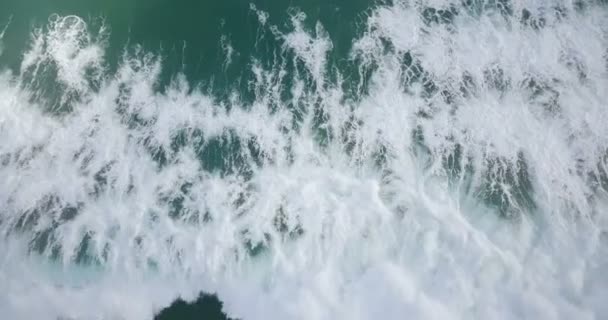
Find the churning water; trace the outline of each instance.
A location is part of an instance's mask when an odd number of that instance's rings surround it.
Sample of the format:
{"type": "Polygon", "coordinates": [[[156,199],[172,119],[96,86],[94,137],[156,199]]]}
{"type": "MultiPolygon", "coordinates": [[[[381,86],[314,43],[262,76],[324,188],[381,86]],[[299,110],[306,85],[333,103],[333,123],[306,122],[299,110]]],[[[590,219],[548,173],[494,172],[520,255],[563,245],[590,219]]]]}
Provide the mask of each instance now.
{"type": "MultiPolygon", "coordinates": [[[[71,15],[51,15],[45,23],[32,26],[27,48],[20,53],[17,65],[6,62],[0,74],[0,311],[8,319],[149,319],[179,296],[192,300],[201,291],[218,295],[228,316],[243,319],[599,319],[608,317],[608,36],[608,6],[600,1],[397,1],[371,4],[361,14],[345,50],[323,24],[295,8],[287,10],[287,19],[277,21],[260,5],[248,5],[248,16],[255,20],[255,43],[245,52],[232,45],[230,36],[221,36],[217,75],[194,81],[186,64],[169,67],[169,61],[180,61],[180,49],[168,55],[131,42],[124,46],[115,62],[110,61],[112,26],[103,21],[71,15]]],[[[16,18],[3,24],[1,37],[8,37],[16,18]]],[[[5,41],[3,49],[14,51],[5,41]]]]}

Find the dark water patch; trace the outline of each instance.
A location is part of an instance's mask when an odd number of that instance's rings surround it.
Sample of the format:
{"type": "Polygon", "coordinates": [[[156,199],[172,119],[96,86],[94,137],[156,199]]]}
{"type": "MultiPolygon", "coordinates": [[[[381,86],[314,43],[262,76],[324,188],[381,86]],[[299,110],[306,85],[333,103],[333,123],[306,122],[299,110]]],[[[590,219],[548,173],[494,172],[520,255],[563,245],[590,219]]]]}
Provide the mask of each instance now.
{"type": "Polygon", "coordinates": [[[483,181],[477,192],[477,196],[485,203],[489,206],[497,209],[501,216],[505,218],[516,218],[520,215],[526,212],[533,212],[536,207],[536,204],[533,198],[533,188],[527,164],[524,155],[520,153],[517,160],[513,163],[504,159],[486,159],[487,171],[483,178],[483,181]]]}
{"type": "Polygon", "coordinates": [[[423,129],[420,125],[411,131],[412,147],[412,152],[419,164],[424,170],[429,168],[434,160],[434,156],[432,152],[425,142],[425,138],[423,133],[423,129]]]}
{"type": "Polygon", "coordinates": [[[187,302],[180,298],[176,300],[168,307],[160,311],[154,318],[154,320],[223,320],[237,320],[228,317],[222,310],[223,303],[218,298],[216,295],[210,295],[201,293],[195,301],[187,302]]]}
{"type": "Polygon", "coordinates": [[[603,156],[599,160],[597,164],[597,169],[593,171],[588,173],[588,178],[592,187],[596,192],[601,191],[608,194],[608,151],[605,151],[603,156]]]}
{"type": "Polygon", "coordinates": [[[529,27],[535,30],[538,30],[544,28],[546,24],[546,18],[540,15],[533,15],[529,10],[524,8],[521,13],[521,23],[525,26],[529,27]]]}
{"type": "Polygon", "coordinates": [[[299,220],[299,215],[294,217],[285,213],[285,209],[282,205],[277,211],[276,215],[273,219],[273,225],[276,231],[282,236],[283,240],[290,239],[296,239],[304,234],[304,230],[299,220]]]}
{"type": "Polygon", "coordinates": [[[529,76],[520,84],[521,88],[525,91],[530,102],[534,105],[541,107],[542,113],[548,116],[556,116],[561,114],[562,108],[559,100],[560,94],[557,88],[557,81],[547,81],[535,76],[529,76]]]}
{"type": "Polygon", "coordinates": [[[424,21],[427,25],[438,24],[452,24],[455,18],[458,14],[456,7],[452,6],[446,9],[437,9],[429,7],[422,10],[422,16],[424,21]]]}
{"type": "MultiPolygon", "coordinates": [[[[251,257],[254,258],[259,256],[264,253],[268,252],[270,250],[270,246],[274,238],[268,233],[263,233],[263,239],[258,239],[258,237],[253,234],[251,230],[246,229],[241,232],[241,241],[247,257],[251,257]]],[[[236,252],[237,259],[240,253],[236,252]]]]}
{"type": "Polygon", "coordinates": [[[463,153],[463,148],[461,144],[454,144],[451,150],[443,155],[442,160],[442,164],[446,172],[449,184],[451,188],[457,188],[466,194],[471,190],[472,184],[472,180],[474,173],[474,169],[472,163],[472,159],[463,153]]]}
{"type": "Polygon", "coordinates": [[[422,89],[421,96],[426,99],[430,99],[438,92],[439,88],[433,79],[434,79],[434,75],[423,69],[421,62],[413,53],[409,51],[404,53],[400,58],[400,77],[401,85],[405,92],[415,95],[415,92],[420,85],[422,89]]]}
{"type": "Polygon", "coordinates": [[[486,12],[495,12],[504,16],[508,16],[513,13],[512,4],[510,0],[463,0],[462,5],[471,16],[479,16],[486,12]]]}
{"type": "Polygon", "coordinates": [[[490,89],[495,90],[501,93],[508,92],[511,87],[511,82],[508,76],[505,72],[500,66],[496,65],[492,65],[483,71],[484,77],[484,82],[487,88],[490,89]]]}
{"type": "Polygon", "coordinates": [[[218,173],[222,176],[235,175],[248,179],[252,177],[253,173],[253,169],[262,164],[262,153],[257,143],[253,140],[248,140],[242,139],[234,132],[229,131],[218,137],[212,137],[203,142],[200,146],[195,147],[197,156],[201,163],[201,167],[208,172],[218,173]]]}

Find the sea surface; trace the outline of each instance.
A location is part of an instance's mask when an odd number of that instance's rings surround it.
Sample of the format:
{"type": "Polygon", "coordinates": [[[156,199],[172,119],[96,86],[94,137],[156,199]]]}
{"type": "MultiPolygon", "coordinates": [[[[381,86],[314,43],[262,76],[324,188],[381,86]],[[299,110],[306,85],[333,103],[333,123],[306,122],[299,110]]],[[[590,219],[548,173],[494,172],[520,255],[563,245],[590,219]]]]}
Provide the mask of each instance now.
{"type": "Polygon", "coordinates": [[[608,3],[604,0],[385,0],[198,0],[0,0],[0,317],[8,319],[320,319],[608,319],[608,51],[608,3]]]}

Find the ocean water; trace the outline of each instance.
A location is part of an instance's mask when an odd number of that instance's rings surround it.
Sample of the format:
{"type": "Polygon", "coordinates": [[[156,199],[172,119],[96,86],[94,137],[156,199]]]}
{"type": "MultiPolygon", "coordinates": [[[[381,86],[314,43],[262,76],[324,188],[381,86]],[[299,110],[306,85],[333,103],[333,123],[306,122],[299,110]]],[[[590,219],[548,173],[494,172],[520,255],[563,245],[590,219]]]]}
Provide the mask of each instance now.
{"type": "Polygon", "coordinates": [[[0,314],[7,319],[546,319],[604,319],[608,317],[608,25],[607,1],[514,0],[274,1],[113,0],[90,2],[71,0],[0,0],[0,314]]]}

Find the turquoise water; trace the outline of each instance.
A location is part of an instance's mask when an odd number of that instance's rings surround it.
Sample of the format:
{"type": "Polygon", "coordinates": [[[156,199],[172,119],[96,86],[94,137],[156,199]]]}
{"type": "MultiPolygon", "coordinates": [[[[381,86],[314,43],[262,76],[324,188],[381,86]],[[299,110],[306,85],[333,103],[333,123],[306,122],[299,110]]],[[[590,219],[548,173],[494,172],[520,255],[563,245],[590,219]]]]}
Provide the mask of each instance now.
{"type": "Polygon", "coordinates": [[[357,0],[245,1],[141,0],[123,1],[22,1],[0,1],[0,69],[0,313],[12,318],[91,319],[399,319],[521,319],[600,319],[608,315],[604,300],[608,292],[608,176],[608,46],[608,10],[605,1],[365,1],[357,0]]]}
{"type": "Polygon", "coordinates": [[[114,64],[118,61],[125,48],[135,44],[141,45],[148,51],[161,54],[165,58],[164,69],[165,76],[169,78],[179,71],[184,72],[190,81],[222,88],[231,84],[243,76],[243,71],[253,56],[267,60],[271,52],[280,46],[272,39],[264,39],[256,45],[260,35],[260,29],[257,17],[251,10],[252,5],[268,13],[269,24],[286,25],[289,15],[297,10],[307,14],[309,25],[319,20],[331,36],[336,59],[344,59],[350,49],[352,40],[373,2],[368,0],[342,1],[243,1],[239,0],[211,1],[180,0],[176,1],[49,1],[28,0],[24,1],[3,1],[0,8],[2,22],[11,21],[10,30],[4,39],[6,51],[2,59],[14,67],[18,66],[32,26],[44,25],[52,14],[81,16],[95,24],[106,24],[111,34],[108,41],[107,62],[114,64]],[[236,52],[228,68],[224,67],[225,54],[222,48],[222,37],[236,52]]]}

